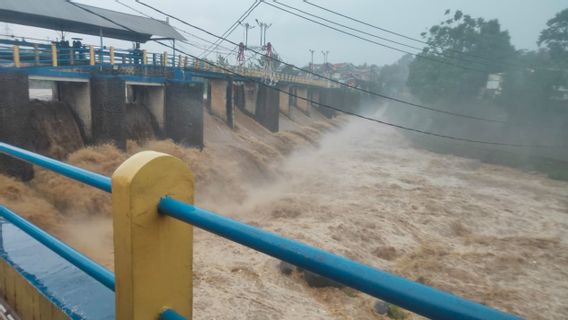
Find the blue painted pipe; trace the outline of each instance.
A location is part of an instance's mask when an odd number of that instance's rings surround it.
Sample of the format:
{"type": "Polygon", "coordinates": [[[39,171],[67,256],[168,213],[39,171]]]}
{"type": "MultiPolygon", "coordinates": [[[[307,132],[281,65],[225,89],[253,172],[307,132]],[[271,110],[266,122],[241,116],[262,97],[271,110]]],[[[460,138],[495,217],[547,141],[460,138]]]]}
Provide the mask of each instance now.
{"type": "Polygon", "coordinates": [[[159,320],[186,320],[186,318],[180,315],[174,311],[170,309],[168,309],[166,310],[160,314],[159,320]]]}
{"type": "Polygon", "coordinates": [[[111,179],[108,177],[80,168],[35,153],[13,146],[0,142],[0,152],[25,161],[63,175],[70,178],[110,193],[111,191],[111,179]]]}
{"type": "Polygon", "coordinates": [[[480,320],[484,319],[501,320],[521,319],[520,318],[465,299],[457,296],[365,265],[305,244],[233,220],[165,196],[159,203],[160,212],[261,252],[321,275],[340,283],[432,319],[449,320],[480,320]]]}
{"type": "Polygon", "coordinates": [[[108,288],[114,291],[115,285],[115,278],[113,273],[108,270],[51,235],[36,226],[12,211],[3,206],[0,206],[0,216],[8,221],[59,255],[72,264],[92,277],[108,288]]]}

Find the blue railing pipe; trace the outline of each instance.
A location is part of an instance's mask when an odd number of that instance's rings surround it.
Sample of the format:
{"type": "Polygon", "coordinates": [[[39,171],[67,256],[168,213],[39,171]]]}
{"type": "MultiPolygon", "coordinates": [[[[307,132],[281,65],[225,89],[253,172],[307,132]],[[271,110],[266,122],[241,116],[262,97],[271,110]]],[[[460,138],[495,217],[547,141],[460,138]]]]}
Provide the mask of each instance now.
{"type": "Polygon", "coordinates": [[[185,320],[187,319],[176,312],[170,309],[168,309],[166,310],[160,314],[159,320],[185,320]]]}
{"type": "Polygon", "coordinates": [[[52,236],[12,211],[3,206],[0,206],[0,216],[8,221],[47,247],[62,257],[66,260],[98,281],[106,287],[114,291],[115,285],[115,278],[113,273],[77,251],[56,238],[52,236]]]}
{"type": "Polygon", "coordinates": [[[63,175],[70,178],[84,183],[107,192],[111,192],[111,179],[108,177],[80,168],[35,153],[13,146],[0,142],[0,153],[4,153],[17,158],[63,175]]]}
{"type": "Polygon", "coordinates": [[[179,201],[169,197],[163,197],[159,204],[160,212],[215,234],[323,276],[340,283],[432,319],[447,320],[480,320],[484,319],[501,320],[511,320],[520,318],[465,299],[449,293],[414,282],[302,243],[236,221],[179,201]]]}

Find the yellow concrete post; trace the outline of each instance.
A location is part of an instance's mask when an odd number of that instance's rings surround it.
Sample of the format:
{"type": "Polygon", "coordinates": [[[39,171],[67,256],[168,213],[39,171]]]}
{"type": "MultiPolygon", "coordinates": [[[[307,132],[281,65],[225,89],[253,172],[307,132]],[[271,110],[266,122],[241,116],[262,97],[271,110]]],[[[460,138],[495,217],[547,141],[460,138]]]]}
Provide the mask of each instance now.
{"type": "Polygon", "coordinates": [[[183,67],[186,68],[188,67],[188,58],[189,57],[185,56],[184,57],[183,67]]]}
{"type": "Polygon", "coordinates": [[[182,56],[180,53],[178,56],[178,67],[181,68],[182,66],[182,56]]]}
{"type": "Polygon", "coordinates": [[[115,54],[114,47],[111,46],[110,49],[110,64],[113,65],[115,64],[115,54]]]}
{"type": "Polygon", "coordinates": [[[58,65],[57,48],[55,44],[52,44],[51,46],[51,50],[52,66],[56,67],[58,65]]]}
{"type": "Polygon", "coordinates": [[[90,61],[90,65],[95,65],[95,55],[94,48],[93,46],[89,46],[89,53],[90,61]]]}
{"type": "Polygon", "coordinates": [[[148,57],[147,50],[145,49],[143,49],[143,64],[146,65],[148,64],[148,57]]]}
{"type": "Polygon", "coordinates": [[[168,56],[167,51],[164,51],[163,55],[162,56],[162,66],[165,66],[163,67],[167,66],[167,58],[168,56]]]}
{"type": "Polygon", "coordinates": [[[15,67],[20,67],[20,53],[19,46],[13,46],[13,60],[15,67]]]}
{"type": "Polygon", "coordinates": [[[145,151],[134,155],[117,168],[112,177],[112,202],[116,289],[116,320],[156,320],[165,308],[170,308],[188,319],[192,319],[192,226],[188,224],[167,216],[161,215],[157,209],[160,198],[167,195],[187,203],[193,204],[194,186],[193,175],[185,163],[171,155],[150,151],[145,151]]]}

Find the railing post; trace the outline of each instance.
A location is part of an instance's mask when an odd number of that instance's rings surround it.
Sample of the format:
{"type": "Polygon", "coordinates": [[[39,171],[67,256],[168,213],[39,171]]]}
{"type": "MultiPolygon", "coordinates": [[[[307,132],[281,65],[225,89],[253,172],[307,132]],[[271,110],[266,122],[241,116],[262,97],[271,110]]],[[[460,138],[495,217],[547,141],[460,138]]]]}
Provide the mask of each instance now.
{"type": "Polygon", "coordinates": [[[89,53],[90,61],[90,65],[95,65],[95,53],[94,48],[93,46],[89,46],[89,53]]]}
{"type": "Polygon", "coordinates": [[[39,49],[37,44],[35,44],[33,45],[34,49],[34,65],[39,65],[40,63],[40,56],[39,49]]]}
{"type": "Polygon", "coordinates": [[[115,51],[113,46],[111,46],[110,49],[110,64],[113,65],[115,64],[115,51]]]}
{"type": "Polygon", "coordinates": [[[188,68],[188,57],[186,56],[184,56],[183,62],[183,66],[184,70],[186,68],[188,68]]]}
{"type": "Polygon", "coordinates": [[[187,165],[177,158],[166,154],[150,151],[146,151],[134,155],[117,168],[112,177],[112,202],[116,288],[116,320],[155,320],[168,307],[188,319],[192,319],[192,226],[168,216],[158,214],[158,205],[160,198],[166,195],[188,203],[193,203],[194,185],[193,176],[187,165]]]}
{"type": "Polygon", "coordinates": [[[55,44],[52,44],[51,47],[51,51],[52,65],[53,67],[57,67],[58,65],[57,48],[55,44]]]}
{"type": "Polygon", "coordinates": [[[162,56],[162,66],[166,67],[167,65],[167,51],[164,51],[164,52],[162,56]]]}
{"type": "Polygon", "coordinates": [[[20,53],[19,46],[15,45],[14,47],[13,45],[13,60],[15,67],[19,68],[21,64],[20,63],[20,53]]]}
{"type": "Polygon", "coordinates": [[[148,64],[148,54],[146,49],[143,49],[143,64],[146,65],[148,64]]]}

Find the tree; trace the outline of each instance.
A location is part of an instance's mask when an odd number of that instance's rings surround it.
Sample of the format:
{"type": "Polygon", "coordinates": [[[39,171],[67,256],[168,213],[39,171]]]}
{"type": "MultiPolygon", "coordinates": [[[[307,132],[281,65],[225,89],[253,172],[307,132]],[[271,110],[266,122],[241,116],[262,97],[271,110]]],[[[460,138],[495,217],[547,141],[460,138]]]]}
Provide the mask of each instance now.
{"type": "Polygon", "coordinates": [[[227,58],[219,54],[217,57],[217,61],[216,64],[222,67],[226,67],[229,66],[229,62],[227,58]]]}
{"type": "Polygon", "coordinates": [[[503,62],[515,54],[515,50],[510,41],[510,37],[507,31],[502,30],[498,20],[485,20],[481,18],[474,18],[457,10],[452,16],[451,11],[447,10],[445,15],[449,17],[437,25],[431,27],[428,32],[422,34],[429,46],[411,63],[407,85],[412,93],[424,102],[447,104],[450,105],[457,101],[470,100],[475,99],[479,94],[481,88],[485,87],[489,74],[504,71],[503,62]]]}
{"type": "Polygon", "coordinates": [[[537,42],[539,46],[545,46],[549,51],[551,60],[563,66],[568,66],[568,8],[556,14],[554,18],[550,19],[547,23],[547,28],[542,31],[537,42]]]}

